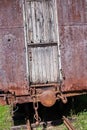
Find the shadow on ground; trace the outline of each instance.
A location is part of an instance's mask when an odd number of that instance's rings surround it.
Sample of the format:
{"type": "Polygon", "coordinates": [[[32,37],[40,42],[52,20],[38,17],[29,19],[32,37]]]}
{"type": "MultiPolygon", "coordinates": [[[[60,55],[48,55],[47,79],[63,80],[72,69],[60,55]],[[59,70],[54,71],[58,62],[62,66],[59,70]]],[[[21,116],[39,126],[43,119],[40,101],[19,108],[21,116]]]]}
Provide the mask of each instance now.
{"type": "MultiPolygon", "coordinates": [[[[41,117],[41,121],[47,123],[49,121],[51,121],[51,125],[55,126],[61,124],[62,122],[61,117],[62,119],[63,114],[65,116],[69,116],[73,114],[78,114],[78,113],[83,111],[87,111],[87,95],[82,95],[84,96],[78,96],[70,98],[68,98],[68,102],[67,104],[63,104],[61,101],[57,101],[55,105],[49,108],[42,106],[39,102],[39,109],[38,107],[39,116],[41,117]]],[[[15,112],[13,117],[14,123],[14,125],[21,125],[26,124],[26,118],[29,118],[31,123],[34,123],[35,122],[34,117],[33,119],[34,113],[33,104],[31,103],[27,104],[24,104],[20,105],[18,103],[16,108],[15,106],[14,110],[15,112]]]]}

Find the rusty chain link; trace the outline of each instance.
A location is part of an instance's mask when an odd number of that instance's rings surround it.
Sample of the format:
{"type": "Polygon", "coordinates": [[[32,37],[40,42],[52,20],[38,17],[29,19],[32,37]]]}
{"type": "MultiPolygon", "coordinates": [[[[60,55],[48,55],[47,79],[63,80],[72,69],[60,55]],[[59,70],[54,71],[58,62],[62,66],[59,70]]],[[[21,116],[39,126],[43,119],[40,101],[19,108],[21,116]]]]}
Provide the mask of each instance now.
{"type": "Polygon", "coordinates": [[[34,118],[36,121],[36,125],[40,125],[39,124],[41,120],[41,119],[38,114],[38,104],[37,97],[34,97],[33,100],[33,107],[35,111],[34,118]]]}

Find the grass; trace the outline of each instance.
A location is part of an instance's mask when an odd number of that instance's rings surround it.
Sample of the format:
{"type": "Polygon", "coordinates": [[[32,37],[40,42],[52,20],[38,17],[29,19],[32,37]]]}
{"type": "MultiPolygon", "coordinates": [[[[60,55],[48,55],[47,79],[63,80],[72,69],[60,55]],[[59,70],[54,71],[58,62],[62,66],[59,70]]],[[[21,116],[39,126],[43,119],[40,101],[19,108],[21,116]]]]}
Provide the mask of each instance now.
{"type": "Polygon", "coordinates": [[[10,106],[0,106],[0,130],[10,130],[11,124],[12,126],[12,121],[10,111],[10,106]]]}
{"type": "Polygon", "coordinates": [[[77,130],[87,130],[87,112],[82,112],[78,114],[77,116],[76,123],[75,121],[74,125],[76,129],[77,130]]]}

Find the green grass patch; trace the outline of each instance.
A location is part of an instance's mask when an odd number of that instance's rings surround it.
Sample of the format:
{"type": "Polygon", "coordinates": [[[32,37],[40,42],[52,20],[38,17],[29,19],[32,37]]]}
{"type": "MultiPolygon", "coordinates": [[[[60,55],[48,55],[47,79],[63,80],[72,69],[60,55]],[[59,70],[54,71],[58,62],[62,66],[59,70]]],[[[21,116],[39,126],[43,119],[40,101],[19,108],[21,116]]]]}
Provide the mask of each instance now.
{"type": "Polygon", "coordinates": [[[0,106],[0,130],[10,130],[10,128],[12,124],[12,120],[10,111],[11,107],[9,106],[0,106]]]}
{"type": "Polygon", "coordinates": [[[74,125],[76,129],[77,130],[87,130],[87,112],[82,112],[78,114],[77,116],[76,123],[75,121],[74,125]]]}

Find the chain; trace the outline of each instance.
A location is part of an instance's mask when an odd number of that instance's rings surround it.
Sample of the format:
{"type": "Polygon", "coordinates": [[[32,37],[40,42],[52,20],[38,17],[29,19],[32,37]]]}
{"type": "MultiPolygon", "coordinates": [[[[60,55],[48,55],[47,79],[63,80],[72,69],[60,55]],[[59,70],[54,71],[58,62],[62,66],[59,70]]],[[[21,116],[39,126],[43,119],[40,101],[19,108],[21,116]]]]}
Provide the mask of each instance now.
{"type": "Polygon", "coordinates": [[[41,120],[41,119],[38,114],[38,102],[35,96],[33,99],[33,107],[35,111],[34,118],[36,121],[36,125],[40,125],[39,124],[41,120]]]}
{"type": "Polygon", "coordinates": [[[67,102],[67,97],[62,94],[64,93],[60,92],[60,94],[56,96],[59,97],[65,105],[67,102]]]}

